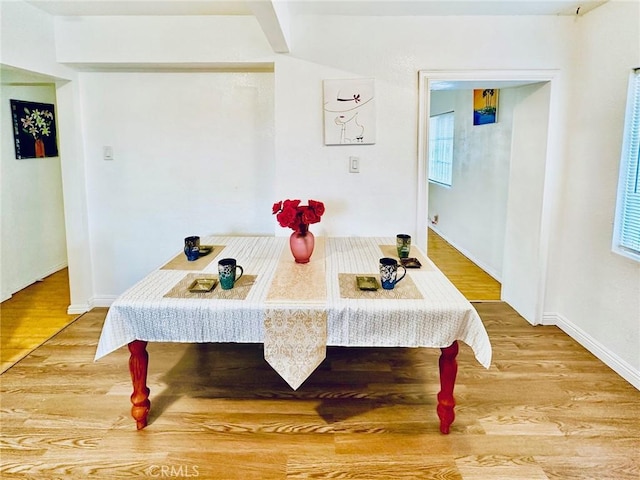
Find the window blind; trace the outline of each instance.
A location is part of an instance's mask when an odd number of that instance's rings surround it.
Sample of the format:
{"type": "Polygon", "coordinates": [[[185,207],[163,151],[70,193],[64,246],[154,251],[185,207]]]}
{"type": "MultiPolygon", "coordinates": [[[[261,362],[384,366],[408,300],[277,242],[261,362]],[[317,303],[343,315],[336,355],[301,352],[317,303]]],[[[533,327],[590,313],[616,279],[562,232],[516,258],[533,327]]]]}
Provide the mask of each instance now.
{"type": "Polygon", "coordinates": [[[620,168],[620,172],[618,188],[618,202],[616,210],[616,224],[613,249],[630,257],[640,260],[640,175],[639,168],[640,146],[640,69],[636,69],[630,77],[620,168]]]}

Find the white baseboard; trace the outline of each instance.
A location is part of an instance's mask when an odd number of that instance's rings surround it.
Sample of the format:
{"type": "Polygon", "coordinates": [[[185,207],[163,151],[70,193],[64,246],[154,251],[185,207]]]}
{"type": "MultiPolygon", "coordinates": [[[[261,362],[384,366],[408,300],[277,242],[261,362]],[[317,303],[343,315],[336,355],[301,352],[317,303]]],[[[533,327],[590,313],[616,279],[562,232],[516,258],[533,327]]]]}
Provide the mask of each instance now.
{"type": "Polygon", "coordinates": [[[481,261],[474,257],[472,254],[449,239],[440,231],[433,224],[428,226],[431,229],[457,250],[479,267],[498,282],[501,283],[501,275],[493,269],[485,264],[481,261]]]}
{"type": "Polygon", "coordinates": [[[87,312],[92,308],[87,304],[72,304],[67,307],[67,314],[72,315],[79,315],[87,312]]]}
{"type": "Polygon", "coordinates": [[[70,305],[66,311],[70,314],[80,314],[85,313],[89,311],[95,307],[110,307],[112,303],[116,300],[117,296],[105,296],[101,297],[96,297],[92,298],[85,304],[78,304],[70,305]]]}
{"type": "Polygon", "coordinates": [[[102,296],[100,297],[95,297],[91,299],[92,308],[93,307],[110,307],[112,303],[116,300],[117,296],[102,296]]]}
{"type": "Polygon", "coordinates": [[[9,293],[3,292],[2,297],[3,297],[3,301],[11,298],[13,294],[18,292],[24,289],[37,282],[42,280],[51,275],[67,267],[69,265],[65,262],[62,263],[49,268],[48,268],[42,272],[36,277],[31,279],[27,282],[21,285],[15,286],[10,287],[13,292],[9,293]]]}
{"type": "Polygon", "coordinates": [[[558,327],[579,343],[637,389],[640,390],[640,372],[625,361],[616,354],[608,349],[603,345],[559,313],[545,312],[542,319],[542,325],[554,325],[558,327]]]}

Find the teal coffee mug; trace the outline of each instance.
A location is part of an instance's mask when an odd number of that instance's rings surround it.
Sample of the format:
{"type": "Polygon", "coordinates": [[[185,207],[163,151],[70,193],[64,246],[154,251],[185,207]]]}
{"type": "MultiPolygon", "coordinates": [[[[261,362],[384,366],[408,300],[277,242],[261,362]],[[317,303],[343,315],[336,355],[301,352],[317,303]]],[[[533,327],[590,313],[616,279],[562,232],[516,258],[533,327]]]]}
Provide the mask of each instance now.
{"type": "Polygon", "coordinates": [[[223,258],[218,263],[219,280],[222,290],[228,290],[233,288],[236,281],[242,277],[243,273],[243,267],[237,264],[236,259],[230,258],[223,258]],[[238,268],[241,272],[237,275],[238,268]]]}
{"type": "Polygon", "coordinates": [[[380,272],[382,288],[388,290],[394,289],[395,285],[403,279],[406,274],[406,270],[404,266],[398,264],[398,261],[392,258],[380,258],[380,272]],[[404,272],[403,272],[402,276],[398,277],[398,268],[402,268],[404,272]]]}

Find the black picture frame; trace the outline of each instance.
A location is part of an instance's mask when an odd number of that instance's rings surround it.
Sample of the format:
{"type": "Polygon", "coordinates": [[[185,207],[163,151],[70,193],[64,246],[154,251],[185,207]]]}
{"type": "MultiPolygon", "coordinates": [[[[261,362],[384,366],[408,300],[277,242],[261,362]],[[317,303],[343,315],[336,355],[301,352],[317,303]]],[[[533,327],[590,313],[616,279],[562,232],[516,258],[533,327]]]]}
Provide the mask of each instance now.
{"type": "Polygon", "coordinates": [[[10,99],[16,159],[23,159],[53,157],[58,157],[57,135],[55,117],[55,106],[51,104],[10,99]]]}

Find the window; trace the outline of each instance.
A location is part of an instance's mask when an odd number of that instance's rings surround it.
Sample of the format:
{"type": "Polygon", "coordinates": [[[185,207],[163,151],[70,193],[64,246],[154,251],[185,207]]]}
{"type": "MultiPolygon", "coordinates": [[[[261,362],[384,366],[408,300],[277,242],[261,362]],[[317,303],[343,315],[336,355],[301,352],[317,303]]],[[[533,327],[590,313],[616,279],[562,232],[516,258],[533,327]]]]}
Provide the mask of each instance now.
{"type": "Polygon", "coordinates": [[[438,115],[431,116],[429,126],[429,173],[428,177],[430,181],[448,186],[452,186],[452,168],[453,154],[454,132],[454,112],[449,112],[438,115]]]}
{"type": "Polygon", "coordinates": [[[640,178],[639,167],[640,145],[640,69],[636,69],[630,79],[628,94],[620,168],[620,173],[618,187],[618,197],[614,232],[613,251],[640,261],[640,178]]]}

